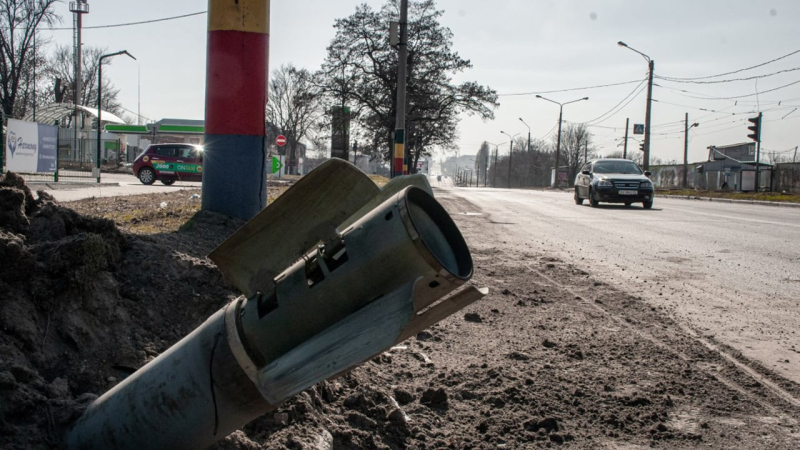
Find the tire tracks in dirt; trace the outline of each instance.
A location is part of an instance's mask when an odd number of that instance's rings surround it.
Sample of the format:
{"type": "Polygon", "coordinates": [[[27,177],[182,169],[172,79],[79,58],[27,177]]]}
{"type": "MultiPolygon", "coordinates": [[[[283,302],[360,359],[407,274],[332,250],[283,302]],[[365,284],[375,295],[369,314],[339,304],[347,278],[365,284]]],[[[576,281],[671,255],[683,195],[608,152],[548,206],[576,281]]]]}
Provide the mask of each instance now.
{"type": "MultiPolygon", "coordinates": [[[[602,307],[592,299],[588,299],[586,295],[548,276],[528,263],[527,268],[555,286],[583,299],[589,305],[606,315],[617,323],[664,350],[669,352],[686,362],[691,364],[699,370],[714,378],[723,384],[749,398],[777,415],[788,424],[795,425],[797,410],[793,412],[787,411],[784,405],[779,405],[752,391],[747,387],[734,381],[703,364],[697,364],[693,358],[674,348],[658,338],[625,320],[621,315],[602,307]]],[[[766,386],[773,395],[782,401],[796,408],[800,408],[800,400],[790,393],[738,360],[735,356],[722,350],[717,346],[704,339],[696,332],[685,325],[675,322],[676,326],[687,335],[710,351],[719,355],[735,367],[742,373],[760,385],[766,386]]]]}

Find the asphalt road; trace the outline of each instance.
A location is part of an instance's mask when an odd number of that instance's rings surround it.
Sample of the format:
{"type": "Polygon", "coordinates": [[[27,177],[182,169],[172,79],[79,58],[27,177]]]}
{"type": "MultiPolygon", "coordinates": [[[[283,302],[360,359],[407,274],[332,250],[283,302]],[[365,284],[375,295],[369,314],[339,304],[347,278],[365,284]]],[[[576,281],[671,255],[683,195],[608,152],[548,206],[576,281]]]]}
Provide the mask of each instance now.
{"type": "Polygon", "coordinates": [[[800,209],[676,199],[657,197],[652,210],[643,210],[639,204],[629,207],[601,204],[599,208],[575,205],[571,194],[565,192],[474,188],[451,188],[442,183],[436,195],[460,196],[475,206],[460,214],[486,214],[490,220],[485,231],[487,240],[497,242],[498,246],[523,246],[567,260],[599,279],[640,297],[656,306],[663,306],[698,339],[726,344],[785,378],[800,383],[800,209]]]}

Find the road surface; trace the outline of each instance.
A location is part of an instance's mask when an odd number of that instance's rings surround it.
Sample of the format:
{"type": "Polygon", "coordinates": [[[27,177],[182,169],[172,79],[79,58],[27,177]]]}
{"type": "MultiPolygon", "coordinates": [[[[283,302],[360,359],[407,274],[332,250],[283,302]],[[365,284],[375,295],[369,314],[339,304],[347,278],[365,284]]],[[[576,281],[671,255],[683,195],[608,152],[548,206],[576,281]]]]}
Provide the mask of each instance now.
{"type": "Polygon", "coordinates": [[[436,195],[460,197],[468,201],[461,214],[479,214],[487,216],[491,227],[485,227],[486,239],[508,247],[521,246],[570,261],[596,278],[639,296],[654,306],[663,306],[698,339],[724,343],[735,349],[720,349],[730,359],[738,351],[776,373],[795,382],[800,382],[800,216],[800,209],[768,206],[697,201],[657,197],[652,210],[643,210],[639,204],[629,207],[601,204],[599,208],[575,205],[571,194],[565,192],[482,188],[455,188],[439,186],[436,195]]]}

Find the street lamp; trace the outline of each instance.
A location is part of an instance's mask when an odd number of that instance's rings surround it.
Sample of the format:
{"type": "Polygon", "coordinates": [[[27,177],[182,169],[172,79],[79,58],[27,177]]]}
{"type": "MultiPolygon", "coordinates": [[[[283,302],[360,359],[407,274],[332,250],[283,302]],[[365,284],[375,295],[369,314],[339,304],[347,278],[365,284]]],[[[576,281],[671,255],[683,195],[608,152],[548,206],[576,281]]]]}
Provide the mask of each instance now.
{"type": "MultiPolygon", "coordinates": [[[[497,144],[489,142],[486,143],[495,146],[495,153],[493,167],[494,167],[493,172],[493,181],[492,186],[496,188],[496,182],[497,162],[497,158],[499,149],[499,145],[505,144],[503,143],[497,144]]],[[[488,177],[488,171],[485,175],[485,185],[486,183],[486,177],[488,177]]],[[[487,171],[488,169],[488,157],[487,159],[487,171]]]]}
{"type": "Polygon", "coordinates": [[[687,180],[688,174],[688,133],[691,128],[700,126],[698,125],[700,124],[696,122],[689,126],[688,119],[688,111],[685,115],[685,138],[684,147],[683,180],[683,187],[685,190],[688,186],[688,182],[687,180]]]}
{"type": "Polygon", "coordinates": [[[511,186],[511,168],[513,153],[513,138],[519,135],[521,133],[518,133],[512,136],[509,134],[502,131],[500,132],[510,137],[510,151],[509,158],[508,179],[508,188],[512,187],[511,186]]]}
{"type": "Polygon", "coordinates": [[[125,50],[113,53],[100,56],[98,64],[98,97],[97,104],[98,108],[97,117],[97,145],[96,156],[97,178],[97,182],[100,183],[101,151],[101,139],[102,123],[101,119],[102,105],[101,101],[102,85],[102,67],[104,59],[124,54],[135,60],[137,59],[125,50]]]}
{"type": "Polygon", "coordinates": [[[558,124],[557,147],[556,151],[555,170],[555,177],[554,186],[558,186],[559,182],[559,160],[560,152],[561,132],[561,128],[563,113],[563,106],[568,104],[586,100],[590,99],[587,97],[563,103],[560,103],[550,99],[544,97],[540,95],[536,95],[536,97],[556,104],[560,106],[559,120],[558,124]]]}
{"type": "Polygon", "coordinates": [[[521,118],[518,119],[528,128],[528,144],[527,151],[530,152],[531,146],[531,129],[529,125],[521,118]]]}
{"type": "Polygon", "coordinates": [[[644,143],[643,166],[645,171],[649,170],[650,152],[650,131],[651,115],[652,93],[654,70],[654,61],[647,55],[639,51],[628,46],[625,42],[619,41],[618,45],[633,51],[641,55],[648,62],[649,72],[649,76],[647,98],[646,109],[644,143]]]}

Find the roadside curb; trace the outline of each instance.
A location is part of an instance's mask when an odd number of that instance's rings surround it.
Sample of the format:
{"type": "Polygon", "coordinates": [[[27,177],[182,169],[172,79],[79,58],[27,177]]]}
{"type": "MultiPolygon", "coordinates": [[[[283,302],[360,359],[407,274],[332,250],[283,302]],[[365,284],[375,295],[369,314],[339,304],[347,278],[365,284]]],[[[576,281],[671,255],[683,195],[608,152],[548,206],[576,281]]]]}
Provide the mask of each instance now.
{"type": "Polygon", "coordinates": [[[93,182],[89,183],[83,182],[51,182],[53,181],[44,182],[36,181],[26,182],[26,184],[31,187],[44,188],[51,190],[68,189],[78,187],[90,188],[95,187],[111,187],[120,186],[120,182],[103,182],[99,183],[93,182]]]}
{"type": "Polygon", "coordinates": [[[770,206],[796,208],[800,208],[800,203],[782,202],[777,202],[753,200],[743,200],[720,198],[674,195],[657,195],[657,197],[664,198],[670,198],[691,200],[708,201],[731,203],[735,203],[770,206]]]}

